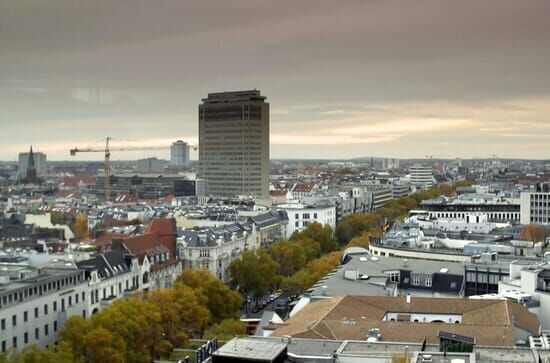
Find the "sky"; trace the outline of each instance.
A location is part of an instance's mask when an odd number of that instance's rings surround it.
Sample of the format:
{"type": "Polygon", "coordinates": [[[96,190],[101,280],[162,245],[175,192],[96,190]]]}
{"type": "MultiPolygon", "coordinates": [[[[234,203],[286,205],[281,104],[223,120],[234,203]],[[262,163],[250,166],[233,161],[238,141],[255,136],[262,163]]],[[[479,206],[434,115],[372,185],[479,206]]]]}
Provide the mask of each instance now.
{"type": "MultiPolygon", "coordinates": [[[[0,0],[0,160],[12,161],[32,144],[35,150],[46,152],[50,160],[68,160],[71,147],[99,147],[106,136],[114,137],[113,146],[167,146],[178,138],[196,144],[198,128],[198,103],[210,92],[259,88],[271,106],[271,158],[317,158],[340,159],[369,156],[399,157],[485,157],[550,158],[550,1],[524,0],[399,1],[387,0],[279,0],[275,1],[245,0],[218,1],[82,0],[0,0]]],[[[168,157],[168,151],[112,152],[114,160],[146,156],[168,157]]],[[[75,159],[101,159],[102,154],[82,154],[75,159]]]]}

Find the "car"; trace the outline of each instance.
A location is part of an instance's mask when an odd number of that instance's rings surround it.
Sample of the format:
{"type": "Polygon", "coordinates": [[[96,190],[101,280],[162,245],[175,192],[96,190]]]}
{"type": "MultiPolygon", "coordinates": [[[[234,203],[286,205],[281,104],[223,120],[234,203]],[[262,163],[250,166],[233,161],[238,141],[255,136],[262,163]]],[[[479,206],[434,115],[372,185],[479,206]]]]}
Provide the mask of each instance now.
{"type": "Polygon", "coordinates": [[[433,361],[432,355],[430,354],[422,354],[421,357],[421,363],[432,363],[433,361]]]}
{"type": "Polygon", "coordinates": [[[269,297],[269,301],[272,302],[276,300],[279,296],[280,295],[275,294],[271,294],[269,297]]]}
{"type": "Polygon", "coordinates": [[[259,305],[263,307],[264,307],[269,303],[265,300],[260,300],[258,304],[259,305]]]}

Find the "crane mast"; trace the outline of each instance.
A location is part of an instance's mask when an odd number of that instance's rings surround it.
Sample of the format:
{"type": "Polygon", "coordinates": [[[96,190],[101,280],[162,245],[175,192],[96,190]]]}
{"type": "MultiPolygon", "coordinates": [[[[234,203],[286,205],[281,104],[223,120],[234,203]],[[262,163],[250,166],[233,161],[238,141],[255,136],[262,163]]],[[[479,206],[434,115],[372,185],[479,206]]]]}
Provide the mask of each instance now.
{"type": "Polygon", "coordinates": [[[109,147],[110,137],[107,137],[106,140],[105,150],[104,167],[104,190],[106,202],[110,200],[111,189],[110,186],[110,155],[111,155],[109,147]]]}

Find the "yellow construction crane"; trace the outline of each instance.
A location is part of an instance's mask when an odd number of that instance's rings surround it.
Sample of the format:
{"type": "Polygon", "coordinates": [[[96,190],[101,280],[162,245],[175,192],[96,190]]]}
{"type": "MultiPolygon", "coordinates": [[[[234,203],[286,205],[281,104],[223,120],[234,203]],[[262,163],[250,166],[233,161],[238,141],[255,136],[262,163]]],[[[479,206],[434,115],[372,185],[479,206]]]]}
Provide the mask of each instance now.
{"type": "MultiPolygon", "coordinates": [[[[121,147],[111,148],[110,145],[111,137],[106,137],[105,142],[105,148],[98,148],[86,147],[80,148],[76,147],[70,150],[70,155],[74,157],[77,153],[94,152],[104,152],[104,190],[106,202],[110,200],[111,189],[110,184],[110,161],[111,151],[129,151],[152,150],[167,150],[171,146],[141,146],[135,147],[131,146],[127,147],[121,147]]],[[[198,147],[195,145],[189,145],[189,147],[196,151],[198,147]]]]}

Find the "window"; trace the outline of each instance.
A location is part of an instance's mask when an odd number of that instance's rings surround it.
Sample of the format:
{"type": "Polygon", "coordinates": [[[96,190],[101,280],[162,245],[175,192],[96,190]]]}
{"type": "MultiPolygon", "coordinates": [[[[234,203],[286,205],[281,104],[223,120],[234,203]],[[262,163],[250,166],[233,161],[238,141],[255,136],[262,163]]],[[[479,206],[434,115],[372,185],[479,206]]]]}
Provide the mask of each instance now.
{"type": "Polygon", "coordinates": [[[12,326],[16,327],[15,326],[17,325],[17,319],[16,315],[13,315],[12,318],[12,326]]]}
{"type": "Polygon", "coordinates": [[[26,331],[24,334],[24,344],[27,344],[28,342],[28,334],[26,331]]]}
{"type": "Polygon", "coordinates": [[[316,213],[314,213],[314,219],[317,219],[318,218],[318,214],[316,213]]]}
{"type": "Polygon", "coordinates": [[[39,338],[39,328],[35,328],[35,339],[38,340],[39,338]]]}
{"type": "Polygon", "coordinates": [[[4,341],[6,340],[2,341],[2,352],[3,354],[6,350],[6,341],[4,341]]]}
{"type": "Polygon", "coordinates": [[[44,326],[44,332],[45,336],[48,336],[49,329],[47,328],[49,328],[47,324],[44,326]]]}
{"type": "Polygon", "coordinates": [[[44,314],[47,315],[48,313],[48,306],[46,303],[44,306],[44,314]]]}
{"type": "Polygon", "coordinates": [[[425,280],[425,284],[427,287],[431,287],[432,285],[432,279],[431,277],[427,277],[425,280]]]}
{"type": "Polygon", "coordinates": [[[13,337],[13,348],[17,348],[17,337],[13,337]]]}
{"type": "Polygon", "coordinates": [[[57,332],[57,321],[54,321],[53,326],[54,332],[57,332]]]}
{"type": "Polygon", "coordinates": [[[26,311],[25,310],[23,316],[24,314],[24,322],[27,322],[28,320],[28,312],[26,311]]]}
{"type": "Polygon", "coordinates": [[[412,284],[416,286],[419,286],[420,284],[420,278],[416,276],[414,277],[413,278],[413,282],[412,284]]]}
{"type": "Polygon", "coordinates": [[[53,303],[53,310],[54,312],[57,311],[57,303],[55,300],[53,303]]]}
{"type": "Polygon", "coordinates": [[[390,272],[389,274],[389,278],[390,282],[399,282],[399,272],[390,272]]]}
{"type": "Polygon", "coordinates": [[[34,310],[34,314],[35,318],[38,318],[39,316],[39,310],[37,306],[34,310]]]}
{"type": "Polygon", "coordinates": [[[456,282],[451,282],[450,287],[451,289],[455,289],[456,287],[456,282]]]}
{"type": "Polygon", "coordinates": [[[5,319],[1,319],[1,330],[5,330],[6,328],[6,324],[5,319]]]}

